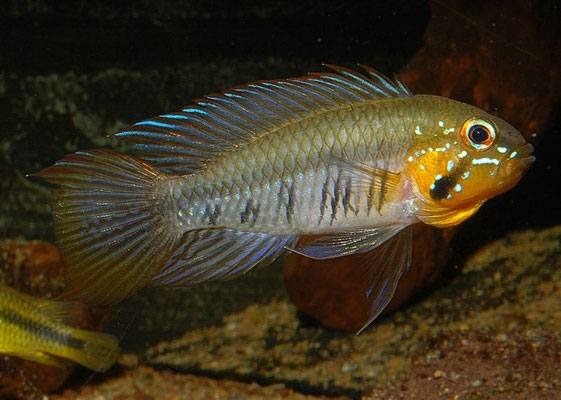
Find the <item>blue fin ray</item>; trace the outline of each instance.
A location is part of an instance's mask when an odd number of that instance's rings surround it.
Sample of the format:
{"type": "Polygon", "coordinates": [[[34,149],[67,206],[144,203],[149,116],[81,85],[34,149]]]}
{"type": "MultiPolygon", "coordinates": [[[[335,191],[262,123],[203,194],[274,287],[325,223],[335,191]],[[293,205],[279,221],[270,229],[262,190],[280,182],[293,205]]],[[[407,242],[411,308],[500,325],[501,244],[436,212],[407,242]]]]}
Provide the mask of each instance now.
{"type": "Polygon", "coordinates": [[[153,278],[152,285],[159,286],[188,286],[207,281],[232,279],[246,272],[258,264],[267,264],[272,262],[285,250],[285,246],[294,245],[298,238],[291,236],[278,236],[255,232],[244,232],[232,230],[213,229],[211,230],[194,230],[187,233],[181,244],[170,258],[159,274],[153,278]]]}

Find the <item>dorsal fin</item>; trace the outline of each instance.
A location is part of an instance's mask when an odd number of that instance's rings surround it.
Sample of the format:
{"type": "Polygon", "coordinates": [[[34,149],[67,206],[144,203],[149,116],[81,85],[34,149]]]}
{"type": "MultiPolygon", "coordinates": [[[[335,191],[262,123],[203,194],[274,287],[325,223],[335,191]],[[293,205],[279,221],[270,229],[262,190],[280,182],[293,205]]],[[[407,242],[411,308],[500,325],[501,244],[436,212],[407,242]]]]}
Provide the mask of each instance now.
{"type": "Polygon", "coordinates": [[[219,94],[209,95],[195,101],[193,105],[177,112],[163,115],[135,124],[115,136],[132,143],[132,153],[166,172],[180,174],[192,173],[204,167],[205,163],[217,155],[269,133],[295,120],[317,113],[351,104],[380,99],[411,96],[411,92],[400,82],[391,80],[370,67],[362,66],[367,74],[363,75],[355,71],[334,65],[326,65],[336,72],[310,73],[303,77],[254,82],[239,86],[219,94]]]}

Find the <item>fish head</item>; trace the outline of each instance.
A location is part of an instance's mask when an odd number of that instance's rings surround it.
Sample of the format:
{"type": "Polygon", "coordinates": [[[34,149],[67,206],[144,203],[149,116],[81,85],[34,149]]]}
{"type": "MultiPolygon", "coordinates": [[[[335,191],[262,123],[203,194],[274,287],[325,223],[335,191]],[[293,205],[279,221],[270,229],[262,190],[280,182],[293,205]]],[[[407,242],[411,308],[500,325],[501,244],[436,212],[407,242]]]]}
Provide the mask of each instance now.
{"type": "Polygon", "coordinates": [[[519,181],[535,159],[532,155],[533,148],[516,129],[506,122],[475,107],[459,103],[456,118],[443,123],[442,118],[426,127],[426,132],[407,154],[405,172],[409,177],[417,200],[417,217],[422,221],[433,226],[444,227],[456,225],[462,222],[478,210],[485,201],[510,189],[519,181]]]}

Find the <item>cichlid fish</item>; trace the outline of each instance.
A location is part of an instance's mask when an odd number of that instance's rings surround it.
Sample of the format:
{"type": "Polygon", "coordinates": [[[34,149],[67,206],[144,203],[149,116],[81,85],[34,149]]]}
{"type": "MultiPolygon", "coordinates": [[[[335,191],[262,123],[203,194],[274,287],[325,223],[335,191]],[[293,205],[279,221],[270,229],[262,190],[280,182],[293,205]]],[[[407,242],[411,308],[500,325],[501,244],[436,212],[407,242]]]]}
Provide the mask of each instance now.
{"type": "Polygon", "coordinates": [[[73,361],[97,372],[104,372],[112,366],[119,355],[118,339],[112,335],[73,328],[66,324],[77,310],[77,302],[58,302],[39,299],[26,295],[6,286],[0,285],[0,353],[30,360],[44,364],[61,367],[61,358],[68,359],[73,361]]]}
{"type": "Polygon", "coordinates": [[[148,285],[186,286],[206,281],[232,279],[259,264],[268,264],[287,249],[319,260],[359,253],[368,253],[370,288],[366,294],[371,305],[369,323],[386,307],[411,260],[411,225],[421,222],[442,228],[458,224],[476,212],[485,201],[513,187],[533,161],[532,147],[514,127],[478,108],[439,96],[412,95],[402,82],[390,80],[367,66],[364,75],[341,67],[329,66],[335,73],[311,73],[304,77],[249,83],[219,94],[206,96],[185,109],[134,124],[115,136],[131,143],[133,156],[106,150],[89,150],[69,155],[37,175],[60,186],[54,190],[54,218],[57,240],[69,267],[66,297],[92,303],[114,303],[148,285]],[[302,235],[322,235],[319,239],[298,247],[297,242],[302,235]]]}

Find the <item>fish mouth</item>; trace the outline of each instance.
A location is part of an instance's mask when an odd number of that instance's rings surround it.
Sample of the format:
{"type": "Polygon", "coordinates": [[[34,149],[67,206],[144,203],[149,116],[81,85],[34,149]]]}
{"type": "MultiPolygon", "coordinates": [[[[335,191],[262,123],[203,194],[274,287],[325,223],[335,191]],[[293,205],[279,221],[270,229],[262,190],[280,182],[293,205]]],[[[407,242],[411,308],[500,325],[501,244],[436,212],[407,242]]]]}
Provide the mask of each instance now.
{"type": "Polygon", "coordinates": [[[498,171],[498,177],[505,179],[510,179],[514,178],[516,182],[520,179],[524,172],[534,163],[536,158],[532,155],[534,148],[530,143],[525,143],[525,144],[517,148],[508,154],[502,161],[498,171]]]}

